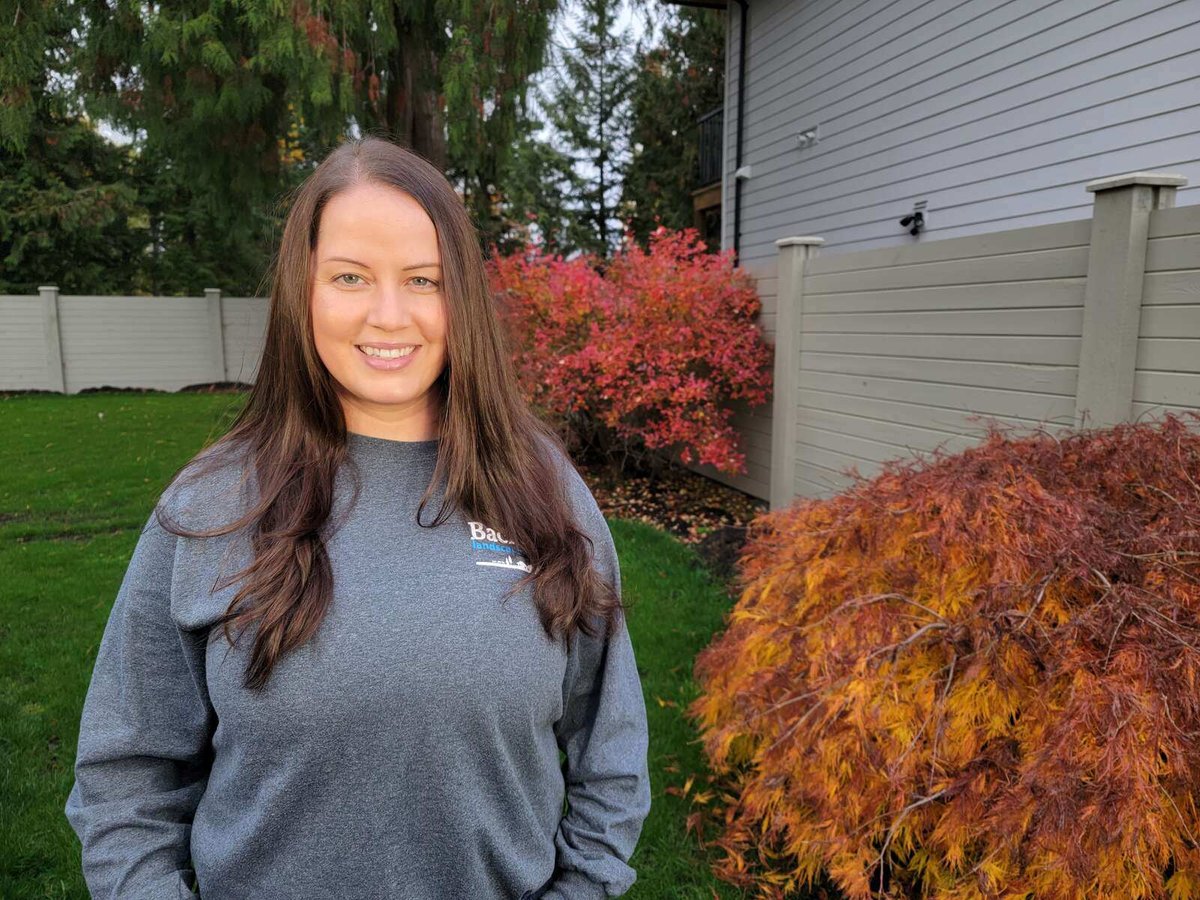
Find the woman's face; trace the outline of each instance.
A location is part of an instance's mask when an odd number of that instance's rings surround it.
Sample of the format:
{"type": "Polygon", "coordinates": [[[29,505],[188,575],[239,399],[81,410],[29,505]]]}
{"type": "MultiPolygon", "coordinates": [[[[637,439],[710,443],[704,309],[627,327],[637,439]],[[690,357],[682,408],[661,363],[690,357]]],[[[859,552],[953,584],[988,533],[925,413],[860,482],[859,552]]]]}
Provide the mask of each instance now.
{"type": "Polygon", "coordinates": [[[410,195],[390,186],[365,182],[329,198],[320,218],[311,294],[311,318],[316,350],[336,383],[349,431],[398,440],[424,440],[437,437],[438,406],[431,387],[445,366],[446,311],[436,227],[425,211],[410,195]]]}

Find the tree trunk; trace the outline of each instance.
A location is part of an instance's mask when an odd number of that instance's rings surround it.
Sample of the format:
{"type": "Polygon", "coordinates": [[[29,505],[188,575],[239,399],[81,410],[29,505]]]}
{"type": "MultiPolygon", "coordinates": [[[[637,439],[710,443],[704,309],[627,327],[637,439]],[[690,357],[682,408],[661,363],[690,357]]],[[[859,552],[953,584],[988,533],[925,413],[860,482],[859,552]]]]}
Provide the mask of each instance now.
{"type": "Polygon", "coordinates": [[[406,20],[397,10],[396,30],[398,37],[398,45],[387,65],[392,79],[388,89],[385,111],[387,129],[393,140],[425,157],[441,170],[445,171],[447,160],[444,115],[441,99],[436,89],[439,59],[422,28],[406,20]]]}

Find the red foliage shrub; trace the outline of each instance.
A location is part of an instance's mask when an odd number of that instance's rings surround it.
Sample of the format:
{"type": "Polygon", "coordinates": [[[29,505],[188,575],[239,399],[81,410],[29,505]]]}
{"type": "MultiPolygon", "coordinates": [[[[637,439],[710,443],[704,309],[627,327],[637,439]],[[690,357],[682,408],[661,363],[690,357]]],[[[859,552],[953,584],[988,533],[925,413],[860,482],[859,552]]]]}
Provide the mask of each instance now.
{"type": "Polygon", "coordinates": [[[825,870],[849,897],[955,898],[1193,898],[1200,881],[1200,522],[1200,436],[1169,413],[1160,423],[1121,424],[1110,429],[1009,439],[993,424],[984,442],[955,456],[888,462],[878,476],[829,499],[805,500],[755,519],[741,561],[741,594],[725,630],[696,660],[695,674],[703,692],[688,709],[701,726],[706,754],[726,789],[719,844],[726,850],[721,876],[776,896],[825,870]]]}
{"type": "Polygon", "coordinates": [[[685,464],[697,460],[731,473],[744,471],[745,463],[726,403],[736,398],[761,405],[770,395],[772,355],[755,321],[761,306],[750,276],[732,266],[732,253],[708,254],[694,229],[673,233],[661,228],[652,235],[649,253],[629,239],[600,274],[592,256],[565,261],[533,246],[508,257],[492,256],[489,266],[526,395],[539,411],[584,442],[610,454],[617,450],[671,448],[685,464]]]}

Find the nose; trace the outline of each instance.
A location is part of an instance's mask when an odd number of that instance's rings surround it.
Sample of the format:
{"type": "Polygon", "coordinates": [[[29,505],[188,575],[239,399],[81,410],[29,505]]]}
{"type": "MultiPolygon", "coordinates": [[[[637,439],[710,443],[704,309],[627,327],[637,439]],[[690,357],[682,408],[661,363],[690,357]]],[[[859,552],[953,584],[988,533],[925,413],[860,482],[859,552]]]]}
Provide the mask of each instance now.
{"type": "Polygon", "coordinates": [[[372,293],[371,302],[368,309],[367,324],[377,328],[384,332],[397,332],[409,326],[413,321],[409,305],[411,299],[402,287],[382,283],[379,288],[372,293]]]}

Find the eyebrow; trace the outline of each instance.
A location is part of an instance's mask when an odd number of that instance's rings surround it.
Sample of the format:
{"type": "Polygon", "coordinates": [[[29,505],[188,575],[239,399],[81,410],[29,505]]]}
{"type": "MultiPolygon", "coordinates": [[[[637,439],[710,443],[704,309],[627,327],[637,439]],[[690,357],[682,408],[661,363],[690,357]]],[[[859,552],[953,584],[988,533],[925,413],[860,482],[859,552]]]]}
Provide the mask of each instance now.
{"type": "MultiPolygon", "coordinates": [[[[441,268],[440,264],[435,262],[424,262],[402,267],[402,271],[406,271],[424,268],[441,268]]],[[[322,261],[327,262],[339,261],[348,263],[359,266],[363,268],[370,268],[366,264],[353,259],[342,257],[329,257],[322,261]]]]}

